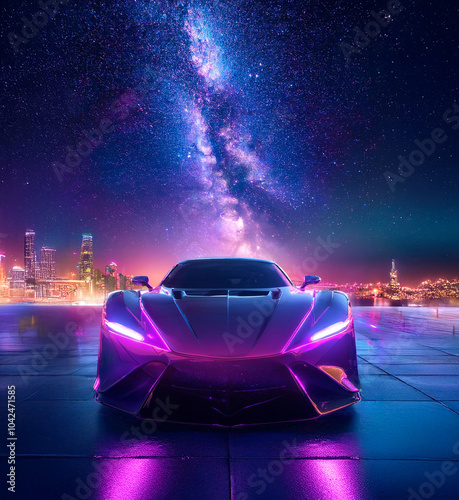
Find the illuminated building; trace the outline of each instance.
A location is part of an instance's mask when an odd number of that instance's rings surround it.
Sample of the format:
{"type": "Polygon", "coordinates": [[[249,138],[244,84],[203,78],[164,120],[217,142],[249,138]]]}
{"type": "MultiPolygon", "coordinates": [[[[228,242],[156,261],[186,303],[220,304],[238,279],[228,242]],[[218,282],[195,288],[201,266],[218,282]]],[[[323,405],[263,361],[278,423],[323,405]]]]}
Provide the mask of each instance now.
{"type": "Polygon", "coordinates": [[[35,268],[36,284],[36,298],[49,298],[54,296],[56,273],[55,254],[56,250],[48,247],[42,247],[40,251],[40,260],[36,262],[35,268]]]}
{"type": "Polygon", "coordinates": [[[82,234],[82,242],[80,256],[79,274],[80,280],[91,283],[93,276],[93,242],[91,234],[82,234]]]}
{"type": "Polygon", "coordinates": [[[6,255],[2,252],[0,252],[0,297],[7,297],[8,295],[8,285],[5,266],[5,261],[6,255]]]}
{"type": "Polygon", "coordinates": [[[40,278],[46,280],[54,280],[56,277],[56,271],[55,254],[56,250],[51,248],[46,247],[42,247],[40,251],[40,268],[41,274],[40,278]]]}
{"type": "Polygon", "coordinates": [[[400,291],[400,285],[398,281],[398,273],[396,269],[395,268],[395,260],[392,260],[392,266],[390,272],[390,279],[389,284],[391,292],[395,295],[399,293],[400,291]]]}
{"type": "Polygon", "coordinates": [[[24,246],[24,266],[25,278],[28,283],[34,285],[35,273],[35,250],[34,246],[35,232],[29,229],[25,231],[24,246]]]}
{"type": "Polygon", "coordinates": [[[23,298],[25,295],[26,281],[25,274],[25,270],[19,267],[20,266],[15,266],[10,270],[9,275],[9,282],[10,298],[23,298]]]}
{"type": "Polygon", "coordinates": [[[117,264],[113,262],[105,267],[105,293],[109,293],[118,289],[119,289],[119,279],[118,275],[117,264]]]}
{"type": "Polygon", "coordinates": [[[35,262],[34,266],[35,270],[35,284],[37,284],[38,280],[41,280],[42,278],[42,273],[40,265],[40,261],[35,257],[35,262]]]}
{"type": "Polygon", "coordinates": [[[93,274],[93,285],[94,293],[97,299],[98,298],[103,299],[104,295],[105,285],[105,273],[99,269],[94,269],[93,274]]]}
{"type": "Polygon", "coordinates": [[[6,256],[5,255],[4,253],[0,252],[0,284],[4,283],[6,280],[5,261],[6,256]]]}
{"type": "Polygon", "coordinates": [[[130,289],[132,283],[131,281],[131,277],[120,273],[119,276],[119,287],[121,290],[125,290],[130,289]]]}

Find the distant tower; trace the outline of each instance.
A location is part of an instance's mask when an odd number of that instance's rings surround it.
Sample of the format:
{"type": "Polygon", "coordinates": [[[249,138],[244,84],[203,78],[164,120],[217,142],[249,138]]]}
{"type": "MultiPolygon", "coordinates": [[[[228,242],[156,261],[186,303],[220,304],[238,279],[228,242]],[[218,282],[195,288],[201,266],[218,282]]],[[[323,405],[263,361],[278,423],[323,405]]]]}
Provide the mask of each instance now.
{"type": "Polygon", "coordinates": [[[392,265],[390,273],[390,280],[389,284],[392,292],[394,294],[398,293],[400,289],[400,285],[398,281],[398,273],[396,269],[395,268],[395,261],[393,258],[392,263],[392,265]]]}
{"type": "Polygon", "coordinates": [[[51,248],[46,247],[42,247],[40,251],[40,263],[41,275],[42,279],[49,280],[54,280],[56,277],[56,271],[55,254],[56,250],[51,248]]]}
{"type": "Polygon", "coordinates": [[[18,266],[14,266],[9,272],[9,284],[10,296],[11,298],[24,297],[25,293],[26,284],[25,277],[25,271],[18,266]]]}
{"type": "Polygon", "coordinates": [[[5,255],[1,250],[0,252],[0,297],[9,295],[8,294],[9,287],[8,285],[6,272],[5,263],[5,255]]]}
{"type": "Polygon", "coordinates": [[[119,276],[119,289],[124,290],[125,290],[129,289],[132,283],[131,281],[131,277],[120,273],[119,276]]]}
{"type": "Polygon", "coordinates": [[[6,257],[4,253],[0,251],[0,284],[5,282],[7,277],[6,278],[5,261],[5,257],[6,257]]]}
{"type": "Polygon", "coordinates": [[[35,280],[40,280],[43,278],[41,270],[40,262],[37,256],[37,252],[34,252],[34,274],[35,280]]]}
{"type": "Polygon", "coordinates": [[[105,292],[111,292],[119,289],[119,279],[117,267],[116,263],[113,262],[106,266],[105,271],[105,292]]]}
{"type": "Polygon", "coordinates": [[[79,276],[80,280],[83,280],[87,282],[91,282],[93,277],[93,242],[91,234],[82,234],[82,241],[80,257],[79,276]]]}
{"type": "Polygon", "coordinates": [[[35,232],[29,229],[25,231],[24,246],[24,265],[25,279],[35,279],[35,253],[34,244],[35,232]]]}

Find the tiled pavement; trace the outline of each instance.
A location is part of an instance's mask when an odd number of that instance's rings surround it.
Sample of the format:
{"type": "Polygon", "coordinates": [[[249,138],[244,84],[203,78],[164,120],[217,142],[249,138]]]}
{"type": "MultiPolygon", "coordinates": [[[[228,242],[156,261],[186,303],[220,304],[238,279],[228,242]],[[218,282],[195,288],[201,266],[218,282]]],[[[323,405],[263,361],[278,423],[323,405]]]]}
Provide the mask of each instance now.
{"type": "Polygon", "coordinates": [[[5,305],[0,308],[0,365],[1,423],[6,443],[6,397],[8,385],[16,385],[17,475],[16,495],[8,494],[6,480],[6,445],[1,447],[2,473],[1,498],[45,500],[62,499],[121,499],[126,500],[169,499],[201,500],[289,499],[459,499],[459,309],[434,308],[354,308],[363,399],[358,405],[314,421],[230,429],[163,423],[154,428],[143,426],[134,418],[94,402],[92,388],[96,368],[100,307],[67,306],[5,305]],[[62,340],[62,348],[54,348],[49,335],[62,340]],[[280,456],[288,457],[283,464],[280,456]],[[458,334],[453,335],[453,324],[458,334]]]}

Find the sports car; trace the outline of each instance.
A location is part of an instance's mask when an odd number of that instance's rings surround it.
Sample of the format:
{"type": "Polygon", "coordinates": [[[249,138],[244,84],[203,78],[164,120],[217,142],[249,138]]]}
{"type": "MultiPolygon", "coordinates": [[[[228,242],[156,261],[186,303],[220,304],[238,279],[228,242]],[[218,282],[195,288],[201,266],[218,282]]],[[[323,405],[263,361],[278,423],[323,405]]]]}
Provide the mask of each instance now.
{"type": "Polygon", "coordinates": [[[306,275],[302,286],[295,286],[285,272],[273,261],[243,258],[207,258],[180,261],[155,288],[151,286],[147,276],[137,276],[131,281],[148,289],[116,291],[109,294],[103,309],[95,393],[96,401],[146,419],[225,425],[236,425],[309,419],[323,415],[360,401],[360,391],[352,310],[347,295],[338,291],[314,289],[320,278],[306,275]]]}

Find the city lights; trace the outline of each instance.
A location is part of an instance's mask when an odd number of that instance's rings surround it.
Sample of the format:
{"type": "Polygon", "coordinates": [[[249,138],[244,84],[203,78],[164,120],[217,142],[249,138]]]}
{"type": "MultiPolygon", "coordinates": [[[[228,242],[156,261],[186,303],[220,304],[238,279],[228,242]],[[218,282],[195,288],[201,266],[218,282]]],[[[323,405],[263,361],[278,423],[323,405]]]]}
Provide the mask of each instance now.
{"type": "Polygon", "coordinates": [[[105,267],[104,271],[94,268],[93,259],[93,239],[91,234],[83,234],[80,253],[74,252],[75,258],[75,272],[70,272],[68,276],[57,276],[56,269],[56,249],[44,246],[37,252],[35,241],[36,232],[27,228],[24,238],[24,267],[14,265],[7,271],[6,263],[8,256],[0,251],[0,302],[47,302],[82,303],[102,303],[110,292],[119,289],[127,289],[131,287],[131,276],[124,275],[118,272],[117,265],[113,262],[105,267]]]}
{"type": "MultiPolygon", "coordinates": [[[[75,271],[69,272],[67,276],[58,276],[56,270],[56,257],[60,253],[55,249],[44,245],[38,250],[35,242],[36,232],[27,228],[24,237],[24,266],[13,265],[7,268],[8,255],[0,250],[0,302],[32,302],[103,303],[109,293],[118,290],[124,290],[133,288],[132,276],[120,273],[116,262],[110,262],[101,270],[94,267],[93,242],[93,234],[86,233],[82,235],[80,252],[73,252],[75,264],[75,271]]],[[[395,260],[392,260],[388,273],[388,282],[368,283],[347,283],[343,284],[324,282],[314,288],[339,290],[348,294],[353,304],[358,305],[431,305],[432,301],[446,305],[459,305],[459,279],[450,279],[424,280],[415,288],[400,285],[398,271],[395,266],[395,260]]]]}

